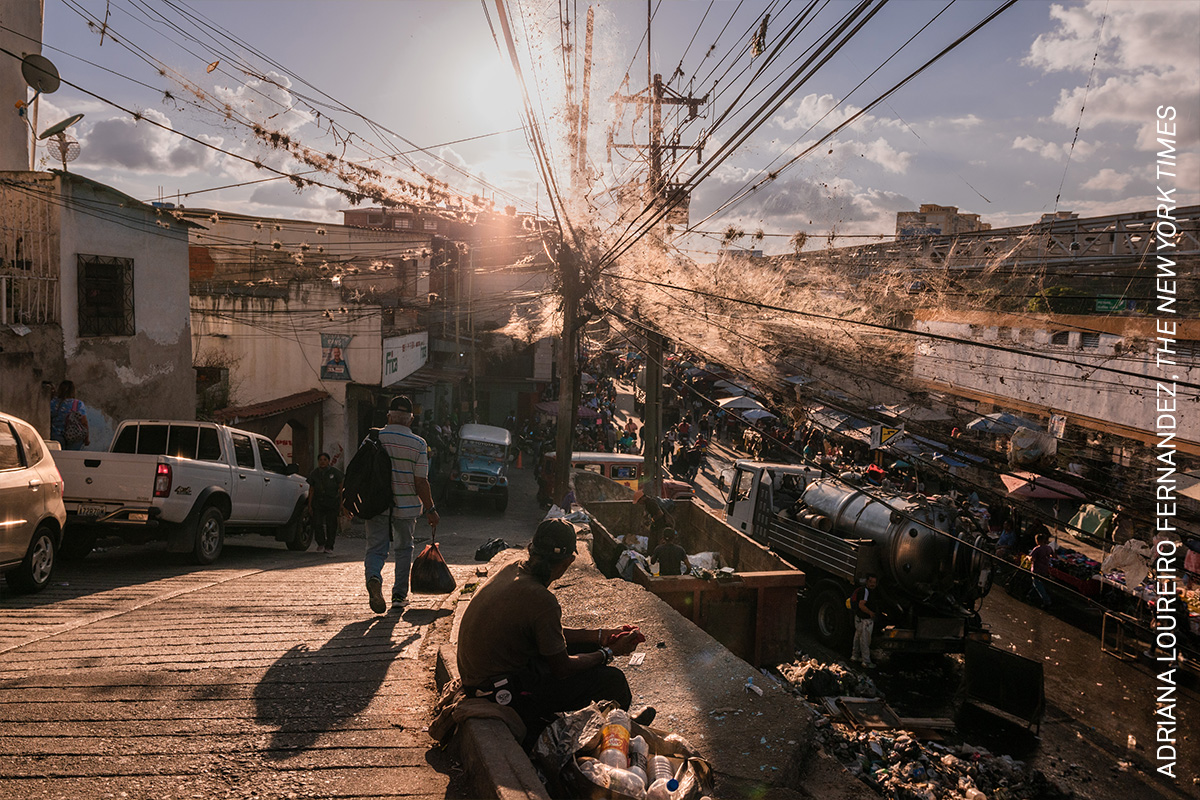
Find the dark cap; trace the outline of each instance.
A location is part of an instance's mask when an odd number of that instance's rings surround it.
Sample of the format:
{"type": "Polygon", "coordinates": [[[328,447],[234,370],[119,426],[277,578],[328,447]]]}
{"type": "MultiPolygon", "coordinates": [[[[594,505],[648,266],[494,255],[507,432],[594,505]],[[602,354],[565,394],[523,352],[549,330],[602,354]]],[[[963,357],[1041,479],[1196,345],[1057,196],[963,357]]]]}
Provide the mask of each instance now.
{"type": "Polygon", "coordinates": [[[561,561],[576,553],[576,535],[574,526],[562,518],[553,518],[542,521],[535,531],[530,547],[531,553],[549,561],[561,561]]]}
{"type": "Polygon", "coordinates": [[[389,406],[389,411],[413,413],[413,405],[411,399],[407,396],[403,395],[399,395],[391,399],[389,406]]]}

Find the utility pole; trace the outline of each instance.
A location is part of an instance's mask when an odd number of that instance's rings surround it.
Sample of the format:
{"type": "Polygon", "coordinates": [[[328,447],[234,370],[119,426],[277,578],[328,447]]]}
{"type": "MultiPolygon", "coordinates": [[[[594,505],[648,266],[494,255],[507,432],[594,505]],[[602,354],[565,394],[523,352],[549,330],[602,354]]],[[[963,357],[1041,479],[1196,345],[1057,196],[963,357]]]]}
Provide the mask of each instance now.
{"type": "MultiPolygon", "coordinates": [[[[655,214],[683,204],[684,196],[681,190],[666,183],[663,170],[663,151],[670,151],[673,158],[680,151],[695,150],[699,156],[702,145],[663,144],[662,105],[688,106],[688,120],[699,115],[700,105],[707,102],[708,94],[701,98],[679,94],[664,84],[660,73],[651,75],[650,19],[651,11],[648,1],[647,14],[647,89],[634,95],[615,94],[610,101],[650,104],[649,171],[645,194],[647,213],[655,214]]],[[[662,368],[664,353],[664,336],[645,325],[647,345],[646,392],[643,433],[645,469],[648,485],[646,493],[660,496],[663,473],[661,462],[662,414],[662,368]]],[[[609,150],[626,148],[641,149],[637,143],[623,144],[614,142],[611,130],[608,141],[609,150]]]]}
{"type": "MultiPolygon", "coordinates": [[[[566,236],[560,236],[557,260],[560,274],[563,318],[558,359],[558,407],[554,485],[559,493],[567,493],[570,478],[574,429],[581,397],[578,363],[579,333],[584,323],[580,313],[580,303],[584,293],[580,259],[584,255],[571,250],[566,236]]],[[[588,175],[586,150],[594,19],[594,9],[588,8],[583,85],[578,111],[574,113],[571,143],[575,150],[571,159],[573,189],[582,195],[588,175]]],[[[561,495],[551,499],[555,502],[561,499],[561,495]]]]}

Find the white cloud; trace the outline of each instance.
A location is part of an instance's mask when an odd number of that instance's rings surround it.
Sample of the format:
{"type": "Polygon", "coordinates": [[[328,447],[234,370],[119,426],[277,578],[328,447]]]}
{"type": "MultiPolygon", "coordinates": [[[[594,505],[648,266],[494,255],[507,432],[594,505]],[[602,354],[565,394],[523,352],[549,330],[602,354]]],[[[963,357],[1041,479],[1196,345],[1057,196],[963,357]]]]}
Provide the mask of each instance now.
{"type": "Polygon", "coordinates": [[[251,79],[235,88],[224,86],[214,87],[213,92],[218,101],[237,114],[245,117],[271,131],[292,134],[315,119],[312,114],[295,106],[295,101],[290,91],[291,82],[288,78],[270,70],[265,76],[270,80],[251,79]]]}
{"type": "Polygon", "coordinates": [[[1121,191],[1134,179],[1132,175],[1126,172],[1119,172],[1110,168],[1103,168],[1080,186],[1081,189],[1117,192],[1121,191]]]}
{"type": "Polygon", "coordinates": [[[912,158],[912,153],[896,151],[884,138],[881,137],[870,143],[861,146],[861,155],[867,159],[881,166],[886,170],[893,173],[902,173],[906,171],[912,158]]]}
{"type": "MultiPolygon", "coordinates": [[[[810,93],[797,102],[788,104],[774,121],[781,127],[787,130],[807,130],[820,123],[824,126],[831,128],[843,123],[861,109],[850,105],[839,105],[838,100],[831,94],[818,95],[814,93],[810,93]]],[[[859,121],[865,122],[873,118],[868,115],[859,121]]]]}
{"type": "MultiPolygon", "coordinates": [[[[1033,136],[1018,136],[1013,141],[1012,148],[1033,152],[1047,159],[1058,161],[1064,160],[1072,148],[1070,143],[1049,142],[1033,136]]],[[[1084,160],[1096,150],[1096,146],[1081,139],[1074,144],[1073,159],[1084,160]]]]}
{"type": "MultiPolygon", "coordinates": [[[[100,167],[117,167],[141,173],[161,172],[174,176],[186,175],[209,170],[216,162],[217,151],[173,133],[171,120],[164,114],[152,108],[141,113],[146,121],[137,122],[129,118],[113,118],[96,122],[82,139],[82,164],[100,167]]],[[[223,139],[199,134],[198,139],[220,148],[223,139]]]]}
{"type": "Polygon", "coordinates": [[[1085,4],[1071,7],[1055,4],[1050,7],[1050,15],[1058,29],[1038,36],[1025,60],[1025,64],[1049,71],[1089,72],[1095,55],[1098,69],[1125,73],[1145,71],[1171,72],[1188,63],[1195,63],[1197,56],[1196,43],[1200,38],[1200,19],[1194,2],[1161,2],[1149,3],[1144,0],[1091,0],[1085,4]]]}

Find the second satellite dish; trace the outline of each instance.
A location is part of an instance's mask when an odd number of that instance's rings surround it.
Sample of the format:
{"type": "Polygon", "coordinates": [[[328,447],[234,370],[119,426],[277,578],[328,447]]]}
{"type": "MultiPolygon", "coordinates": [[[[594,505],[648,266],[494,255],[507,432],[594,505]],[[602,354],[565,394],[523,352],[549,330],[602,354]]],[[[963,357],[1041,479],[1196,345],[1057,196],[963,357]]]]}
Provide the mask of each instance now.
{"type": "Polygon", "coordinates": [[[45,129],[38,137],[41,141],[61,133],[82,119],[84,114],[75,114],[45,129]]]}

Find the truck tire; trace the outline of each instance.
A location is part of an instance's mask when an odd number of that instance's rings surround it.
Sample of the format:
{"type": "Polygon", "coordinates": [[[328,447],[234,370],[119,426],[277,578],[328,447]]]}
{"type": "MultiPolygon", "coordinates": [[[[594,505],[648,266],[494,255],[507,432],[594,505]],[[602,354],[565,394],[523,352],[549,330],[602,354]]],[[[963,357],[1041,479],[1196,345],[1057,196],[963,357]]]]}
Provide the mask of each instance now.
{"type": "Polygon", "coordinates": [[[191,554],[192,562],[201,565],[207,565],[215,562],[222,552],[225,529],[225,522],[224,517],[220,509],[213,505],[209,505],[202,510],[196,524],[193,549],[191,554]]]}
{"type": "Polygon", "coordinates": [[[814,632],[821,643],[829,647],[840,650],[845,649],[852,639],[853,631],[853,623],[852,612],[845,608],[845,602],[850,592],[833,583],[823,583],[818,586],[811,600],[810,609],[814,632]]]}
{"type": "Polygon", "coordinates": [[[8,585],[14,590],[20,592],[35,592],[44,589],[50,582],[55,565],[57,542],[53,530],[45,525],[36,530],[25,556],[19,566],[5,575],[8,585]]]}
{"type": "Polygon", "coordinates": [[[59,551],[59,556],[66,561],[82,560],[93,550],[99,535],[94,527],[82,525],[71,525],[64,529],[62,542],[59,551]]]}
{"type": "Polygon", "coordinates": [[[292,551],[303,552],[308,550],[311,546],[315,537],[314,527],[311,515],[304,504],[298,504],[292,518],[285,527],[286,535],[284,540],[288,549],[292,551]]]}

